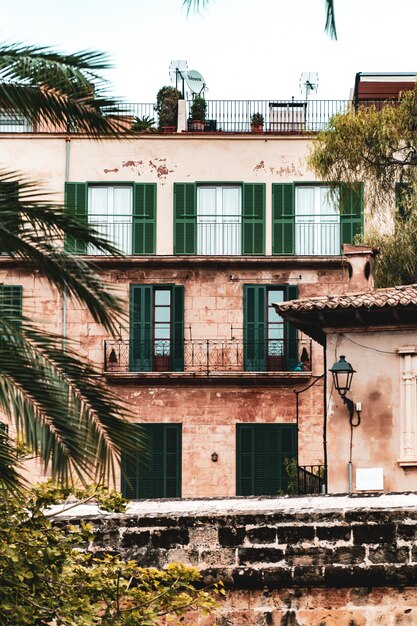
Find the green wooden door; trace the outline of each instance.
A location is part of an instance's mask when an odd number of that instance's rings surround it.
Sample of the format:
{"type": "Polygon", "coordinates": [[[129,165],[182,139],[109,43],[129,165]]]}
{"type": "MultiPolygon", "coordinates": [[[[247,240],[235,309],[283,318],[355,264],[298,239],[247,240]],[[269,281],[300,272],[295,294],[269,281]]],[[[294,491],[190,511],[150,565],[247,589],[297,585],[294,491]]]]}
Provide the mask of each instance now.
{"type": "Polygon", "coordinates": [[[153,498],[164,498],[181,497],[181,432],[182,428],[181,424],[142,424],[137,426],[143,429],[146,448],[145,454],[139,452],[135,454],[122,454],[122,480],[121,487],[123,495],[130,499],[153,498]]]}
{"type": "Polygon", "coordinates": [[[152,371],[153,338],[152,334],[153,322],[153,289],[152,285],[131,285],[130,292],[130,371],[152,371]]]}
{"type": "Polygon", "coordinates": [[[296,457],[296,447],[297,429],[296,424],[238,424],[236,432],[236,466],[237,482],[236,493],[241,496],[258,495],[274,495],[287,489],[289,480],[284,463],[285,459],[292,459],[296,457]]]}
{"type": "Polygon", "coordinates": [[[244,290],[243,294],[244,302],[244,367],[245,371],[266,371],[266,285],[244,285],[244,290]]]}

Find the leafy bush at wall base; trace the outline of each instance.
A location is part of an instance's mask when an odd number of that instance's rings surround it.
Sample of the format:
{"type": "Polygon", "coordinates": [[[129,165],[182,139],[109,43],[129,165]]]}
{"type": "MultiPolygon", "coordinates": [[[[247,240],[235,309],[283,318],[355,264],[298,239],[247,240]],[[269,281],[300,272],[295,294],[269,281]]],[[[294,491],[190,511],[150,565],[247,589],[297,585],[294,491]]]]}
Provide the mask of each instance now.
{"type": "Polygon", "coordinates": [[[156,626],[171,618],[173,623],[180,623],[181,616],[193,609],[204,615],[210,614],[216,607],[216,595],[224,592],[220,585],[206,589],[199,588],[201,577],[197,569],[180,564],[171,564],[164,570],[138,567],[135,561],[123,562],[118,556],[110,555],[95,556],[84,549],[92,539],[91,526],[84,524],[64,528],[56,524],[42,511],[45,505],[56,501],[60,491],[43,487],[25,493],[25,500],[20,500],[3,491],[0,502],[0,625],[8,626],[156,626]]]}

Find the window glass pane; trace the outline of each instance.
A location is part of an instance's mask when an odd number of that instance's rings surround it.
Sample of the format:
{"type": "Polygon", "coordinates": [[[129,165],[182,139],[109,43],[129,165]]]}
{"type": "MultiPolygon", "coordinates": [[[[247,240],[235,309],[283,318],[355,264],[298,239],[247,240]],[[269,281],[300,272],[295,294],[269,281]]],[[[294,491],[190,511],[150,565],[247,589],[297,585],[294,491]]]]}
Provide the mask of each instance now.
{"type": "Polygon", "coordinates": [[[283,290],[269,290],[268,293],[268,305],[272,305],[273,303],[277,303],[285,301],[284,300],[284,295],[283,290]]]}
{"type": "Polygon", "coordinates": [[[89,187],[88,192],[88,208],[89,222],[100,222],[107,221],[109,198],[109,188],[104,186],[99,186],[95,187],[89,187]]]}
{"type": "Polygon", "coordinates": [[[157,339],[154,343],[154,355],[159,356],[169,356],[170,354],[171,346],[171,342],[168,340],[163,340],[157,339]]]}
{"type": "Polygon", "coordinates": [[[132,188],[128,187],[114,187],[113,190],[113,206],[114,222],[130,222],[132,214],[132,188]]]}
{"type": "Polygon", "coordinates": [[[224,187],[221,189],[222,195],[222,203],[221,210],[223,217],[223,221],[227,221],[240,222],[241,218],[241,189],[237,187],[224,187]]]}
{"type": "Polygon", "coordinates": [[[155,321],[158,322],[169,322],[170,320],[170,307],[156,307],[155,310],[155,321]]]}
{"type": "Polygon", "coordinates": [[[315,187],[310,187],[300,186],[295,188],[295,210],[296,216],[314,216],[315,210],[315,187]]]}
{"type": "Polygon", "coordinates": [[[339,190],[335,190],[331,191],[329,187],[325,187],[321,186],[320,189],[320,215],[334,216],[337,220],[339,213],[339,190]]]}
{"type": "Polygon", "coordinates": [[[197,217],[198,221],[203,222],[216,222],[217,204],[217,189],[214,187],[199,187],[197,194],[197,217]]]}
{"type": "Polygon", "coordinates": [[[170,305],[171,298],[171,294],[170,290],[166,289],[162,290],[163,289],[156,289],[155,292],[155,305],[170,305]]]}
{"type": "Polygon", "coordinates": [[[277,324],[275,325],[269,325],[268,328],[268,335],[270,339],[283,339],[284,335],[284,330],[283,325],[277,324]]]}
{"type": "Polygon", "coordinates": [[[169,339],[170,337],[170,325],[168,324],[156,324],[155,327],[154,331],[156,340],[157,339],[169,339]]]}

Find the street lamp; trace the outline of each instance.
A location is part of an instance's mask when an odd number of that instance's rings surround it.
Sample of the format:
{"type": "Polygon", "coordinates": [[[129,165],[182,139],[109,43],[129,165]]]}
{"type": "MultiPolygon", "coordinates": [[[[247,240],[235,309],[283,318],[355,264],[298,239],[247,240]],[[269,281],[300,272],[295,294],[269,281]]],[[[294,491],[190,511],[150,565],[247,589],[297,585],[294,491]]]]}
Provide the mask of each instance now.
{"type": "Polygon", "coordinates": [[[358,402],[356,406],[357,418],[357,422],[353,424],[353,419],[355,408],[353,401],[345,395],[350,391],[353,375],[356,372],[350,363],[346,361],[345,355],[341,355],[338,362],[335,362],[331,369],[329,370],[332,374],[335,388],[341,397],[348,410],[351,425],[355,427],[360,424],[360,419],[361,403],[358,402]]]}

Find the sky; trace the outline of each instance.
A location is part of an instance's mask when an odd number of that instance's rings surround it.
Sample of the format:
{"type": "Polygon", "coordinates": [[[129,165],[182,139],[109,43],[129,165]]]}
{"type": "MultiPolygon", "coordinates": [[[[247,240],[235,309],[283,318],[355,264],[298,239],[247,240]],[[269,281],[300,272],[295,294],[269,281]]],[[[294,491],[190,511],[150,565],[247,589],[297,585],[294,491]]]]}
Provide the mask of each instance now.
{"type": "Polygon", "coordinates": [[[72,0],[0,0],[0,37],[3,42],[20,42],[53,46],[66,53],[90,48],[108,52],[114,67],[105,73],[112,86],[112,93],[127,102],[154,102],[158,89],[169,82],[169,64],[172,59],[186,59],[189,69],[197,70],[203,75],[208,88],[206,99],[245,99],[258,100],[302,98],[299,83],[301,72],[314,71],[319,75],[318,99],[347,99],[357,71],[408,72],[417,71],[415,28],[417,21],[417,0],[335,0],[338,41],[331,40],[324,32],[325,15],[324,0],[208,0],[208,7],[197,14],[192,10],[188,16],[180,0],[72,0]]]}

